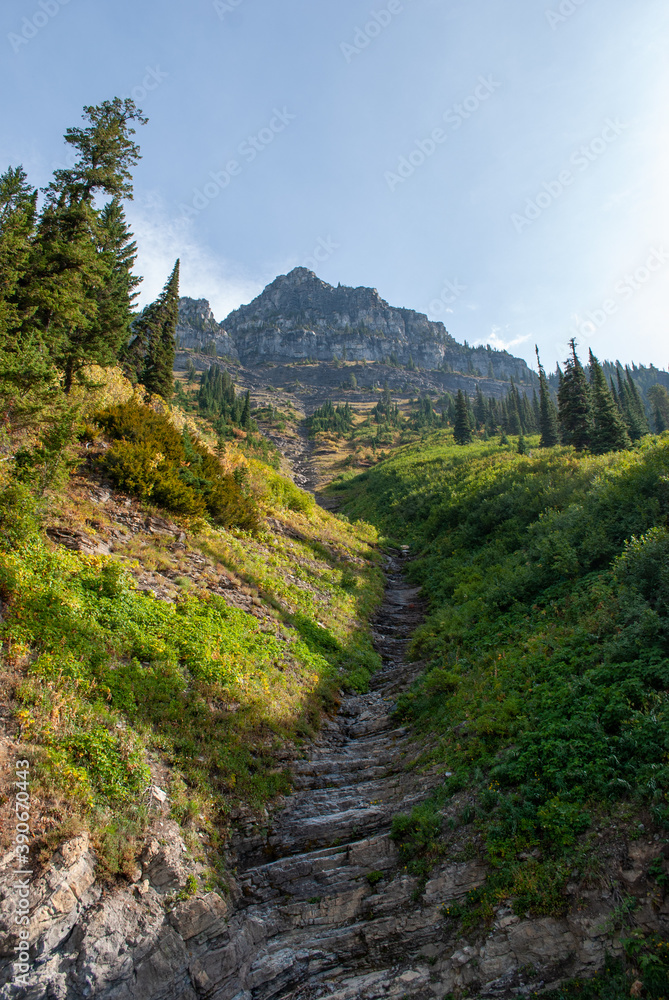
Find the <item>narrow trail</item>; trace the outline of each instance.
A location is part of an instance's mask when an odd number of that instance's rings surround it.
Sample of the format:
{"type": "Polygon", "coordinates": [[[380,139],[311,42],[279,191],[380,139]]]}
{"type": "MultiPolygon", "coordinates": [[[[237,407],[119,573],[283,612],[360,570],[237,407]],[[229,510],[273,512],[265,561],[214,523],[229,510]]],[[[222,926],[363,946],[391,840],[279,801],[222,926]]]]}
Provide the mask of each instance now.
{"type": "Polygon", "coordinates": [[[253,933],[254,953],[243,960],[244,947],[238,942],[240,991],[222,994],[240,1000],[269,1000],[273,998],[314,998],[435,997],[432,991],[425,992],[430,970],[418,953],[441,938],[442,921],[438,907],[426,912],[415,879],[400,867],[396,846],[389,836],[392,817],[424,799],[442,777],[408,769],[420,750],[404,728],[398,728],[390,715],[398,693],[408,685],[420,668],[406,663],[405,654],[409,636],[423,617],[416,590],[408,587],[402,573],[403,556],[387,557],[387,587],[384,601],[373,627],[375,645],[383,658],[383,669],[374,677],[369,694],[345,696],[336,717],[326,723],[304,759],[294,765],[294,790],[266,830],[237,842],[240,894],[234,921],[244,942],[253,933]]]}

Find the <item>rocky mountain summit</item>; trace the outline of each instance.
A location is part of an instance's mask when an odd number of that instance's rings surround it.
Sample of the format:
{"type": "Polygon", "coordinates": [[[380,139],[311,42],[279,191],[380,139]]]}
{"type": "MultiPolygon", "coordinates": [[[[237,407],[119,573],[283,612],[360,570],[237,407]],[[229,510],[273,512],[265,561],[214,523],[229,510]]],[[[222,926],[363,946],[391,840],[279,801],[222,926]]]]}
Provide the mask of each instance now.
{"type": "Polygon", "coordinates": [[[206,299],[195,299],[184,297],[179,300],[179,321],[176,333],[178,347],[212,355],[227,357],[239,360],[235,344],[222,327],[215,319],[209,303],[206,299]]]}
{"type": "Polygon", "coordinates": [[[329,285],[306,268],[300,267],[277,278],[249,304],[235,310],[218,326],[207,300],[180,299],[180,321],[177,331],[180,347],[228,358],[246,367],[260,363],[289,364],[310,361],[325,363],[344,361],[385,364],[392,366],[465,373],[471,376],[507,380],[512,376],[518,382],[531,384],[537,379],[524,360],[513,357],[509,352],[458,344],[441,323],[430,321],[425,315],[409,309],[391,307],[374,288],[329,285]]]}

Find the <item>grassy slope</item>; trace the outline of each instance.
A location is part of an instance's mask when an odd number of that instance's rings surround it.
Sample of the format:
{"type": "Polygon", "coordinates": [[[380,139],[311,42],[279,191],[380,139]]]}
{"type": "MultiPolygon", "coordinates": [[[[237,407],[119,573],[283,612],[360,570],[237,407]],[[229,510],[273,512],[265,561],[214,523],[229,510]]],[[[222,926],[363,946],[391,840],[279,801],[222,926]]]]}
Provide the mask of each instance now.
{"type": "MultiPolygon", "coordinates": [[[[158,534],[143,526],[145,515],[159,513],[117,493],[107,505],[93,504],[89,493],[98,478],[84,467],[32,517],[30,493],[14,485],[3,490],[0,505],[0,587],[3,602],[1,686],[6,713],[15,716],[16,749],[33,763],[34,832],[48,852],[65,830],[86,826],[93,832],[102,871],[109,876],[131,869],[146,826],[146,786],[152,780],[168,788],[174,816],[190,831],[192,845],[198,831],[211,846],[209,862],[216,867],[231,813],[240,807],[258,809],[289,787],[287,762],[318,723],[321,711],[334,705],[341,684],[362,689],[378,663],[365,622],[382,593],[382,575],[377,567],[374,529],[351,526],[316,507],[312,499],[266,466],[251,461],[248,480],[264,526],[255,534],[183,521],[158,534]],[[54,545],[44,533],[44,525],[85,530],[98,541],[114,540],[113,556],[87,555],[54,545]],[[146,590],[149,583],[164,600],[146,590]],[[129,515],[137,524],[128,531],[129,515]]],[[[9,789],[1,789],[0,807],[10,807],[9,789]]]]}
{"type": "Polygon", "coordinates": [[[488,859],[490,876],[464,908],[452,907],[449,915],[471,928],[490,919],[500,901],[509,898],[518,914],[561,915],[569,904],[566,883],[575,881],[583,889],[603,885],[625,842],[658,836],[657,856],[649,868],[649,897],[661,900],[669,879],[660,850],[669,826],[669,532],[669,438],[649,439],[632,453],[581,457],[566,449],[538,450],[526,458],[488,443],[457,449],[444,432],[406,449],[361,476],[334,484],[346,499],[346,513],[367,519],[387,534],[411,543],[417,556],[410,573],[430,599],[429,615],[414,640],[414,653],[428,662],[423,679],[400,701],[399,714],[433,737],[433,755],[451,775],[433,803],[396,822],[396,833],[418,871],[468,833],[470,848],[488,859]],[[449,818],[450,832],[441,825],[444,812],[449,818]]]}

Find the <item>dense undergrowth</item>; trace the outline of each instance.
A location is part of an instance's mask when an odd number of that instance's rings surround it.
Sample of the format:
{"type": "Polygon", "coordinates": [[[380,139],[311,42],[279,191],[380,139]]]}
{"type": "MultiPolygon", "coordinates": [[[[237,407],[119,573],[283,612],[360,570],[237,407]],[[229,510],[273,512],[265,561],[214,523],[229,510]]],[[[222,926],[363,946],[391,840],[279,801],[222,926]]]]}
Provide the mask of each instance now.
{"type": "Polygon", "coordinates": [[[148,821],[146,788],[154,781],[166,786],[173,815],[191,835],[191,847],[200,854],[197,830],[210,845],[210,862],[216,865],[231,813],[240,806],[259,809],[290,786],[286,761],[318,726],[321,712],[335,706],[340,687],[363,690],[378,664],[366,623],[383,590],[374,552],[375,531],[352,527],[315,506],[314,500],[274,470],[227,449],[227,467],[187,431],[178,432],[166,416],[131,401],[96,414],[110,444],[89,474],[105,473],[128,492],[160,506],[143,509],[156,515],[166,508],[182,516],[173,534],[154,535],[142,530],[114,546],[114,556],[89,555],[55,546],[43,532],[46,524],[93,525],[103,539],[118,523],[88,499],[86,472],[41,498],[7,467],[0,489],[0,593],[2,600],[2,686],[20,725],[21,750],[33,763],[37,842],[53,848],[65,829],[88,828],[93,836],[103,876],[131,870],[148,821]],[[138,586],[138,577],[150,567],[176,577],[173,600],[162,600],[138,586]],[[255,615],[215,593],[221,579],[253,600],[255,615]],[[224,510],[219,501],[221,488],[227,490],[224,510]]]}
{"type": "Polygon", "coordinates": [[[209,515],[218,523],[252,530],[258,528],[258,518],[252,502],[244,494],[239,481],[232,474],[224,472],[220,463],[204,444],[194,438],[185,426],[180,434],[167,416],[133,400],[118,404],[96,413],[96,422],[112,440],[112,446],[104,455],[103,465],[110,478],[125,491],[179,514],[195,516],[209,515]]]}
{"type": "Polygon", "coordinates": [[[490,874],[484,886],[447,914],[469,928],[490,919],[498,903],[509,898],[517,914],[560,916],[567,905],[566,884],[576,876],[584,885],[602,883],[601,832],[612,825],[632,841],[644,830],[660,835],[654,873],[660,894],[667,883],[666,864],[659,850],[669,828],[669,530],[669,438],[648,438],[633,451],[593,457],[562,448],[537,450],[525,457],[488,443],[455,448],[444,433],[419,446],[408,448],[361,476],[334,484],[348,499],[346,513],[374,522],[382,531],[412,545],[417,555],[408,572],[430,598],[429,614],[413,641],[414,656],[427,659],[426,674],[399,702],[398,715],[438,738],[434,758],[451,774],[433,801],[396,820],[394,834],[418,873],[444,847],[443,814],[473,791],[476,797],[450,823],[476,831],[490,874]]]}

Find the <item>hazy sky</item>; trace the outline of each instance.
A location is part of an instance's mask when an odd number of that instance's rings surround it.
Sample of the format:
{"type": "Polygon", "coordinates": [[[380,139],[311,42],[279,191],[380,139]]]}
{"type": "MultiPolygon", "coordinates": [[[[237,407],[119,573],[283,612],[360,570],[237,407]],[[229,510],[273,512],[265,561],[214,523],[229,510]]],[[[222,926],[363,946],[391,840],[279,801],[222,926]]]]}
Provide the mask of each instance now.
{"type": "Polygon", "coordinates": [[[144,302],[158,294],[177,255],[182,258],[182,294],[209,298],[219,320],[277,276],[303,263],[331,283],[374,286],[393,305],[411,307],[443,321],[455,339],[503,346],[531,361],[536,341],[548,366],[564,358],[570,335],[601,357],[668,366],[669,213],[667,140],[669,5],[663,0],[315,0],[6,0],[0,10],[1,78],[0,169],[22,162],[34,184],[43,186],[68,154],[61,137],[68,126],[80,124],[81,107],[115,96],[133,96],[151,121],[137,135],[144,156],[135,173],[135,201],[127,207],[140,247],[144,302]]]}

